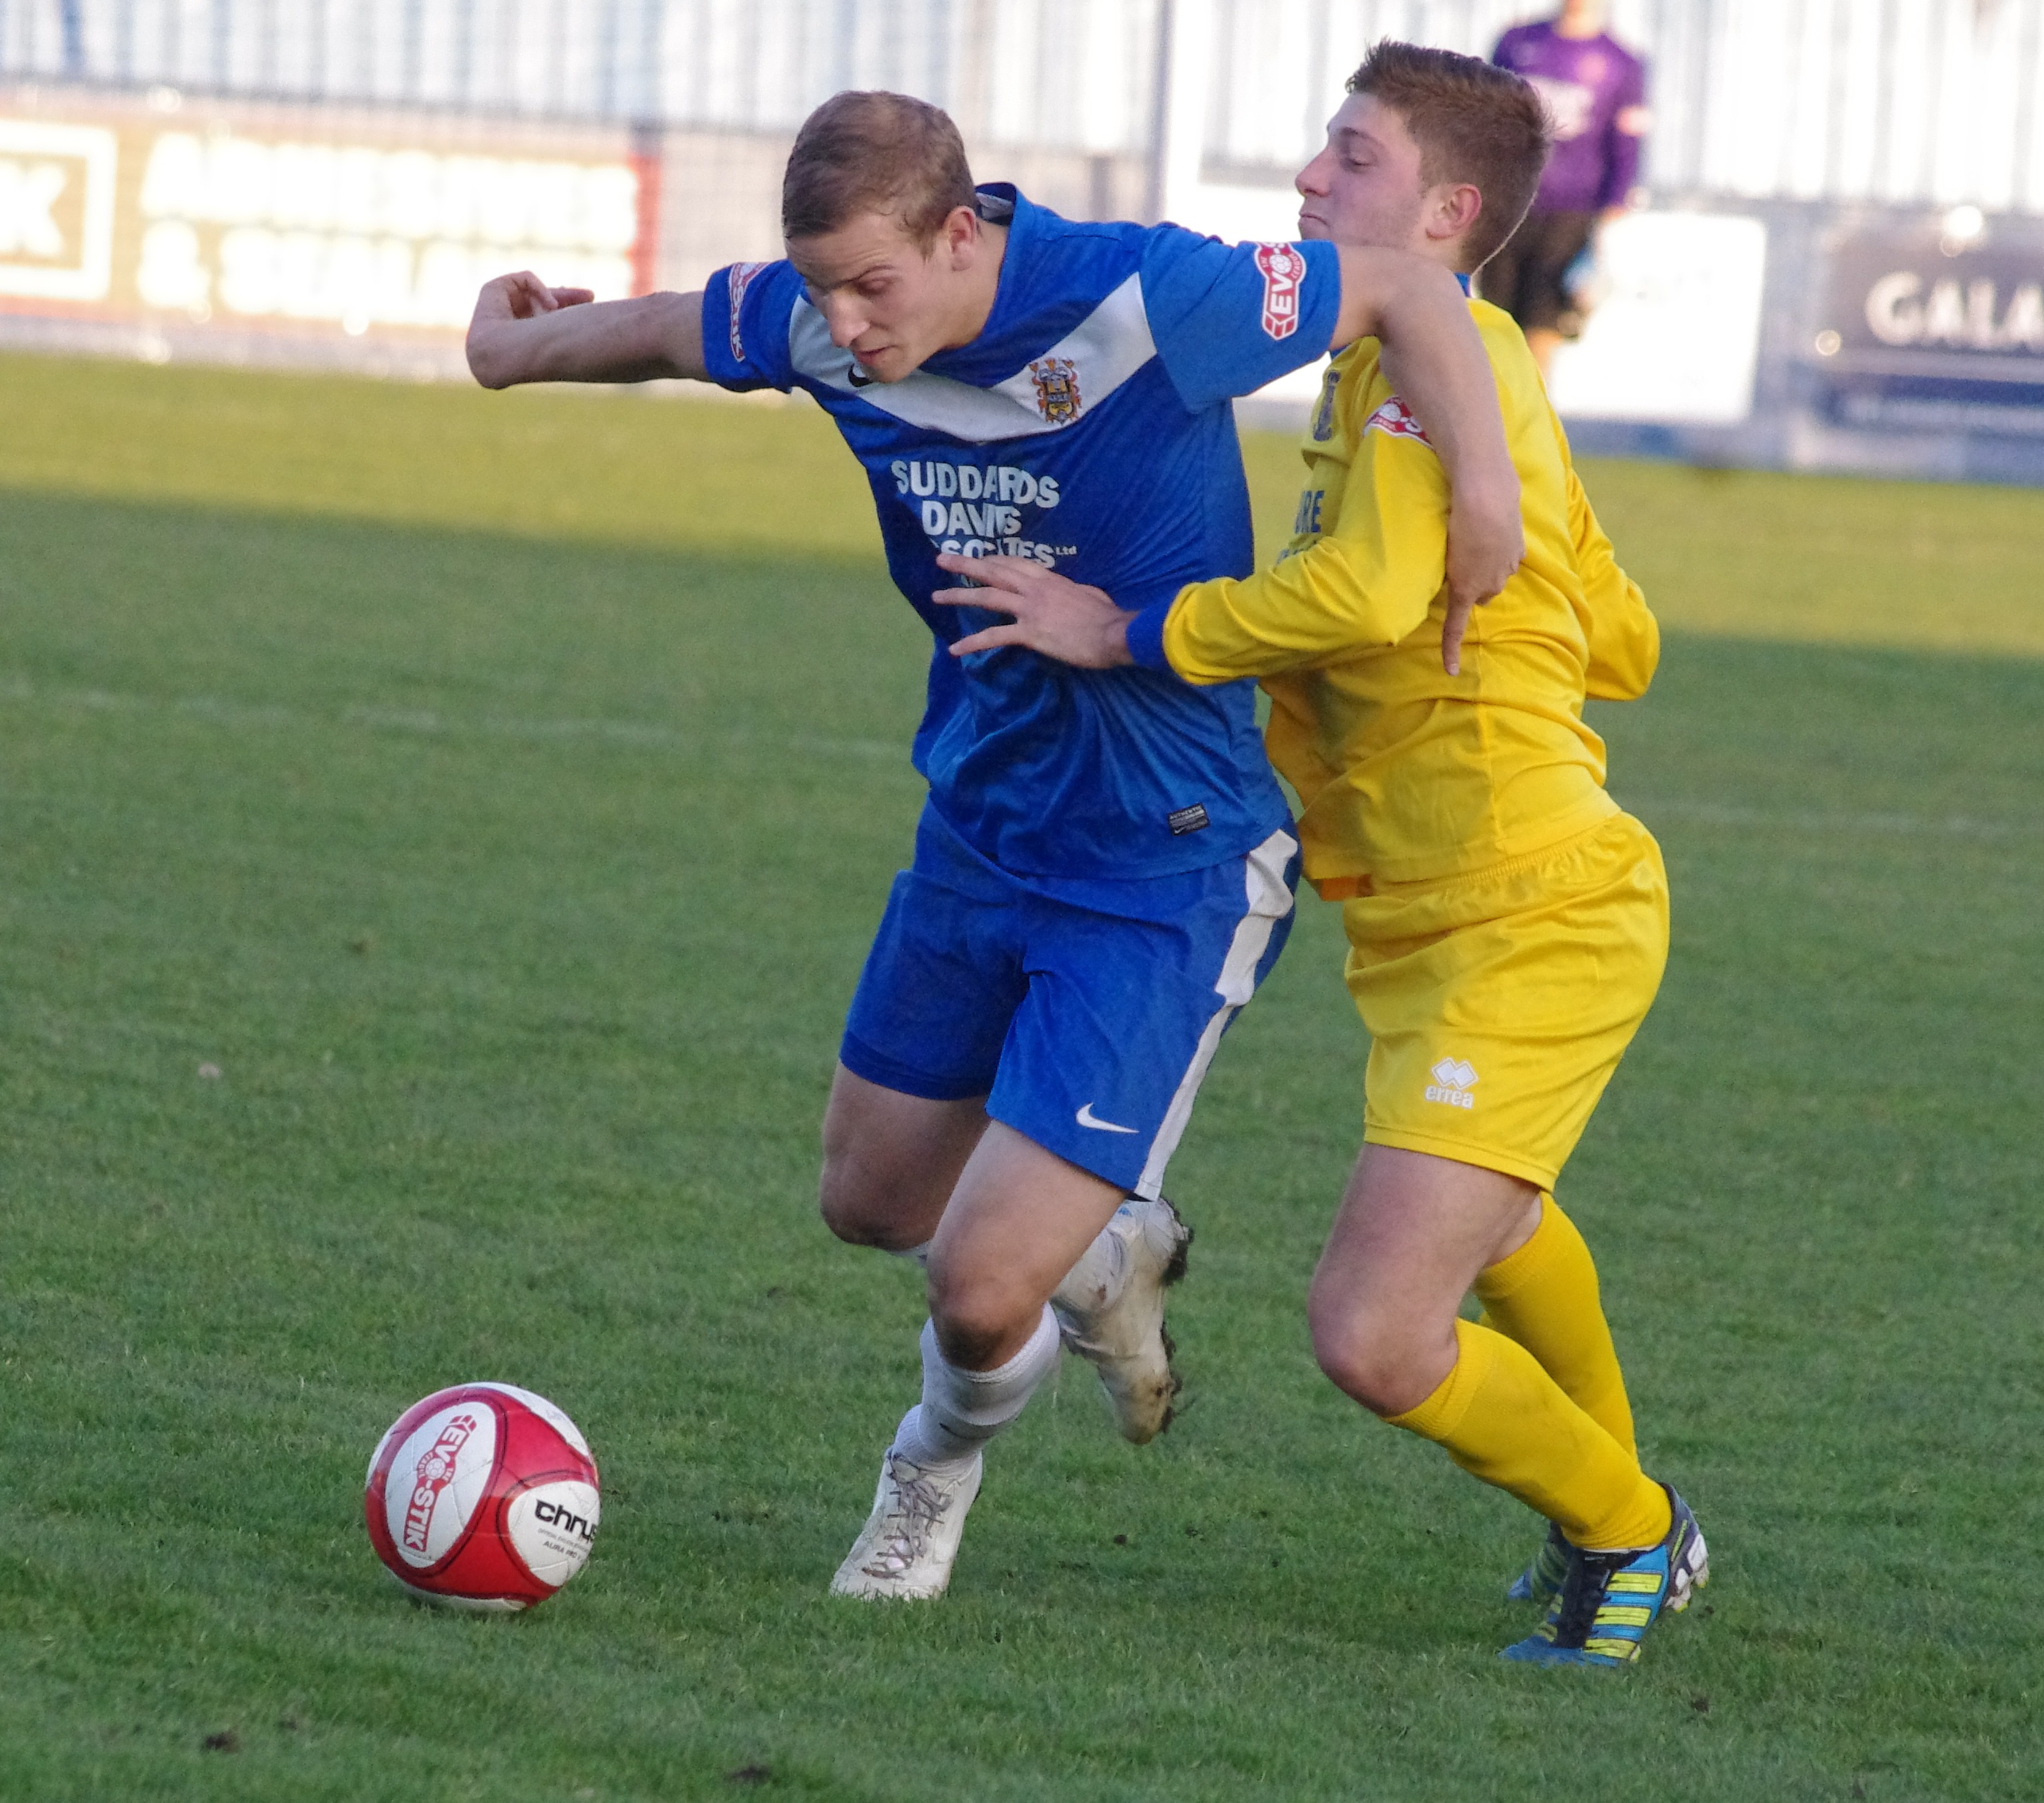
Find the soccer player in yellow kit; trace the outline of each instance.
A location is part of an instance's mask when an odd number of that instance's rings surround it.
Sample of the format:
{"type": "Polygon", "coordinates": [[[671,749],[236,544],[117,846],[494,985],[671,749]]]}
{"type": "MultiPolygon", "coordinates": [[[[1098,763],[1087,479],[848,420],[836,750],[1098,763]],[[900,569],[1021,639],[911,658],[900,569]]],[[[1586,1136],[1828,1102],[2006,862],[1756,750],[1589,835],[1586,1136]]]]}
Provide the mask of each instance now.
{"type": "MultiPolygon", "coordinates": [[[[1306,874],[1344,910],[1349,985],[1371,1036],[1363,1148],[1314,1280],[1309,1307],[1317,1358],[1336,1384],[1388,1422],[1442,1444],[1456,1463],[1548,1517],[1549,1538],[1511,1593],[1549,1603],[1543,1624],[1503,1656],[1536,1663],[1626,1665],[1659,1615],[1682,1609],[1709,1574],[1704,1541],[1687,1505],[1639,1467],[1629,1406],[1588,1247],[1552,1197],[1553,1185],[1658,986],[1668,944],[1666,876],[1654,840],[1606,793],[1604,746],[1581,719],[1585,696],[1627,700],[1645,691],[1658,659],[1658,628],[1592,513],[1525,341],[1506,314],[1476,302],[1522,487],[1526,558],[1506,589],[1464,630],[1442,588],[1449,490],[1438,459],[1366,339],[1334,360],[1304,449],[1309,471],[1291,546],[1267,573],[1197,584],[1138,614],[1048,572],[995,559],[970,566],[1016,616],[956,649],[1020,642],[1080,665],[1152,664],[1200,684],[1259,675],[1273,701],[1267,749],[1300,797],[1306,874]],[[1459,1318],[1471,1289],[1485,1308],[1480,1323],[1459,1318]]],[[[1521,79],[1470,58],[1387,42],[1356,72],[1324,149],[1300,176],[1302,235],[1416,250],[1468,275],[1505,240],[1531,200],[1548,142],[1539,102],[1521,79]]]]}

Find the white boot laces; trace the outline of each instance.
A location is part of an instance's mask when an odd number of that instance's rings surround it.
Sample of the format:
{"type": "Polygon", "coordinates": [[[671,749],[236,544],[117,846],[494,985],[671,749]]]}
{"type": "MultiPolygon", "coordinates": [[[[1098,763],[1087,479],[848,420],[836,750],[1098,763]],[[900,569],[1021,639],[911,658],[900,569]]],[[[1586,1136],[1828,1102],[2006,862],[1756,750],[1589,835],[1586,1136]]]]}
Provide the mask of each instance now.
{"type": "Polygon", "coordinates": [[[897,1576],[917,1563],[926,1553],[932,1534],[947,1509],[950,1500],[937,1483],[908,1460],[890,1453],[886,1467],[895,1504],[890,1513],[895,1530],[881,1541],[867,1570],[874,1576],[897,1576]]]}

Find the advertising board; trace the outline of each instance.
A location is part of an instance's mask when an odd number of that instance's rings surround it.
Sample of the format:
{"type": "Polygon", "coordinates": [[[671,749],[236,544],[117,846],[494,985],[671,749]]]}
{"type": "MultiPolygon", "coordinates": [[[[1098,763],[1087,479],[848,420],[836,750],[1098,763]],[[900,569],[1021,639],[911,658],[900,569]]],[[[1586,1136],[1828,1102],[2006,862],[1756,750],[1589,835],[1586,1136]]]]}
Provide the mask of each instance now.
{"type": "Polygon", "coordinates": [[[1808,349],[1825,413],[1839,424],[1864,428],[1988,432],[2003,436],[2044,436],[2044,226],[2035,221],[1990,221],[1964,208],[1942,220],[1851,222],[1836,229],[1829,244],[1819,324],[1808,349]]]}
{"type": "Polygon", "coordinates": [[[1597,256],[1602,291],[1579,340],[1557,351],[1551,385],[1556,409],[1569,419],[1659,422],[1674,425],[1727,426],[1743,423],[1752,412],[1763,316],[1768,243],[1765,221],[1750,215],[1670,210],[1631,213],[1604,228],[1597,256]]]}
{"type": "Polygon", "coordinates": [[[508,269],[530,267],[553,285],[586,287],[607,299],[651,287],[659,177],[657,157],[637,157],[623,131],[538,135],[362,114],[297,115],[259,108],[72,103],[61,110],[0,94],[0,313],[123,325],[186,337],[210,332],[446,345],[466,328],[480,283],[508,269]]]}

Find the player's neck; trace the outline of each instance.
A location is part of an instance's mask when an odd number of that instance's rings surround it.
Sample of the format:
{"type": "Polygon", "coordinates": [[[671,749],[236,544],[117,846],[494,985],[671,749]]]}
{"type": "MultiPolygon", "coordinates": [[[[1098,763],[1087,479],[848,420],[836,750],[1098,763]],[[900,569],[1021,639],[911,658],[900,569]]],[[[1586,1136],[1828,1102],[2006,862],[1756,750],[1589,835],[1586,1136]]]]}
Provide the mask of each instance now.
{"type": "Polygon", "coordinates": [[[1393,244],[1386,247],[1399,250],[1421,260],[1433,263],[1462,279],[1468,274],[1464,253],[1464,239],[1461,237],[1445,241],[1429,238],[1422,231],[1402,244],[1393,244]]]}
{"type": "Polygon", "coordinates": [[[974,342],[985,328],[995,304],[1009,238],[1009,227],[981,221],[979,253],[968,273],[968,284],[960,301],[956,330],[946,339],[943,349],[957,349],[974,342]]]}
{"type": "Polygon", "coordinates": [[[1604,21],[1595,13],[1588,11],[1573,17],[1566,10],[1554,21],[1553,29],[1557,36],[1565,39],[1583,41],[1595,39],[1604,35],[1604,21]]]}

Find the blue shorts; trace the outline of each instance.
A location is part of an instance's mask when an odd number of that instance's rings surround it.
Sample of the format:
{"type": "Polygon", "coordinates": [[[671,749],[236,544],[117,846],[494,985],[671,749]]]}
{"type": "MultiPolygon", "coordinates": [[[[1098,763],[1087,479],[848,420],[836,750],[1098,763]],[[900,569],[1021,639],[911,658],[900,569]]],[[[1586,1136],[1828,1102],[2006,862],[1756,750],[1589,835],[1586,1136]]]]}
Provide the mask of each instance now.
{"type": "Polygon", "coordinates": [[[1278,956],[1292,923],[1298,847],[1292,833],[1278,830],[1248,855],[1189,874],[1127,880],[1019,878],[987,862],[928,808],[918,827],[913,867],[899,874],[851,1008],[840,1058],[855,1076],[894,1091],[937,1101],[987,1097],[987,1113],[1073,1164],[1135,1194],[1156,1196],[1222,1033],[1278,956]]]}

